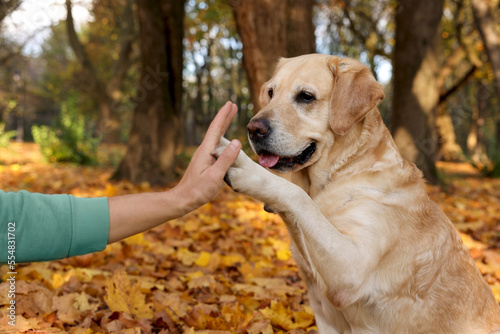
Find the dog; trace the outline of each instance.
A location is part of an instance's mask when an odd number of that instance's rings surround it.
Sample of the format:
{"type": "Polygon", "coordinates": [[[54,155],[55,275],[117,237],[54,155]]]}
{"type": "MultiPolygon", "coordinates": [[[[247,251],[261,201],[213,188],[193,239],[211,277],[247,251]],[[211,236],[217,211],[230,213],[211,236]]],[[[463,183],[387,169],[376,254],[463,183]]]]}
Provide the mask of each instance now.
{"type": "MultiPolygon", "coordinates": [[[[446,334],[485,334],[500,328],[500,308],[490,288],[483,278],[453,225],[438,206],[428,196],[422,174],[414,164],[403,159],[381,117],[376,105],[385,97],[382,85],[377,82],[368,68],[356,60],[334,56],[313,54],[280,60],[271,79],[263,85],[259,98],[262,108],[247,125],[249,140],[259,160],[258,165],[242,151],[226,175],[226,182],[234,189],[264,202],[265,208],[281,215],[291,238],[291,251],[307,288],[319,333],[446,334]]],[[[229,143],[222,137],[218,153],[229,143]]]]}

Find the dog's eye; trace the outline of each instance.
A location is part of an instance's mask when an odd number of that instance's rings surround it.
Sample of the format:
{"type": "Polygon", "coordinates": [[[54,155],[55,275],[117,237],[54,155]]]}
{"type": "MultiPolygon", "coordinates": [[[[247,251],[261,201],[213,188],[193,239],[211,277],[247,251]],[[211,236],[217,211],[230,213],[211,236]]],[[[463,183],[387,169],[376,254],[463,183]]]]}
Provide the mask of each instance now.
{"type": "Polygon", "coordinates": [[[310,103],[314,101],[315,100],[315,96],[313,94],[303,91],[296,96],[296,101],[300,103],[310,103]]]}
{"type": "Polygon", "coordinates": [[[268,90],[268,94],[270,99],[274,98],[273,97],[273,89],[272,88],[268,90]]]}

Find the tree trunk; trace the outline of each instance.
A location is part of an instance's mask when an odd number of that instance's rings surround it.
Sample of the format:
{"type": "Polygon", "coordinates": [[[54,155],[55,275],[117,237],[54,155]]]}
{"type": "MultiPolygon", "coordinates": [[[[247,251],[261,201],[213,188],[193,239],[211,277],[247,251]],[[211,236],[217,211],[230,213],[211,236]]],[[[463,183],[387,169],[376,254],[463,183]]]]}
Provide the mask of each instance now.
{"type": "Polygon", "coordinates": [[[437,80],[439,69],[439,53],[440,37],[439,30],[441,17],[443,9],[443,0],[422,0],[418,1],[406,0],[399,0],[396,15],[396,42],[394,52],[394,71],[393,77],[394,89],[392,105],[391,128],[394,139],[403,156],[417,165],[422,171],[426,179],[430,182],[437,182],[434,160],[437,148],[437,139],[434,119],[435,109],[439,100],[439,89],[437,80]]]}
{"type": "Polygon", "coordinates": [[[482,40],[491,65],[495,80],[495,88],[500,99],[500,37],[496,30],[495,21],[492,14],[487,0],[471,0],[471,4],[476,25],[482,40]]]}
{"type": "Polygon", "coordinates": [[[126,154],[114,176],[115,179],[127,179],[135,183],[147,181],[153,184],[160,184],[172,181],[176,178],[174,169],[175,165],[175,154],[181,137],[180,122],[182,95],[182,52],[184,1],[174,0],[137,0],[137,10],[140,28],[141,60],[142,72],[137,94],[138,103],[134,112],[133,121],[126,154]]]}
{"type": "Polygon", "coordinates": [[[315,39],[315,27],[313,23],[313,12],[314,0],[287,0],[287,13],[286,17],[287,21],[286,38],[287,38],[286,51],[286,57],[293,57],[305,54],[316,52],[315,39]]]}
{"type": "Polygon", "coordinates": [[[313,0],[280,0],[276,1],[260,0],[231,0],[230,2],[233,7],[237,29],[243,45],[243,64],[247,74],[252,104],[254,105],[254,113],[261,109],[258,102],[261,86],[270,78],[277,60],[281,57],[291,57],[315,52],[315,38],[312,17],[313,0]]]}

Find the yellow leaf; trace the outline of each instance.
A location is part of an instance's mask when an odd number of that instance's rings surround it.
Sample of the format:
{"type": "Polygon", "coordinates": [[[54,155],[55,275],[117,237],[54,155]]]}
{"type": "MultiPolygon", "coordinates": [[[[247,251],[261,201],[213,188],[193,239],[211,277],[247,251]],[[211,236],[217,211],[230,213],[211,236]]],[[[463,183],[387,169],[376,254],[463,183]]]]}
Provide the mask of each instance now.
{"type": "Polygon", "coordinates": [[[297,312],[293,312],[288,308],[284,306],[281,302],[276,301],[272,301],[270,307],[267,307],[260,312],[270,319],[272,323],[287,330],[289,330],[301,328],[305,328],[311,325],[314,321],[314,315],[313,315],[306,311],[297,312]]]}
{"type": "Polygon", "coordinates": [[[195,271],[197,272],[190,272],[185,275],[185,280],[192,280],[196,278],[202,277],[204,275],[203,272],[199,271],[195,271]]]}
{"type": "Polygon", "coordinates": [[[91,329],[89,328],[84,331],[79,334],[92,334],[96,333],[91,329]]]}
{"type": "Polygon", "coordinates": [[[277,257],[280,261],[281,260],[285,261],[289,259],[291,255],[289,249],[287,248],[282,248],[284,249],[279,249],[277,252],[277,257]]]}
{"type": "Polygon", "coordinates": [[[228,255],[222,256],[222,257],[221,261],[224,266],[231,266],[237,263],[245,263],[246,261],[244,257],[242,255],[238,254],[230,254],[232,255],[228,255]]]}
{"type": "Polygon", "coordinates": [[[78,310],[82,312],[89,311],[87,310],[91,310],[95,307],[91,306],[88,300],[88,296],[83,292],[79,293],[81,294],[75,295],[74,303],[73,306],[78,310]]]}
{"type": "Polygon", "coordinates": [[[253,277],[253,268],[249,263],[245,262],[246,263],[243,263],[239,269],[239,270],[242,275],[248,279],[249,278],[253,277]]]}
{"type": "Polygon", "coordinates": [[[125,271],[121,268],[115,272],[111,278],[107,280],[105,288],[106,292],[104,299],[110,309],[115,312],[124,312],[130,314],[138,319],[151,318],[153,317],[153,312],[149,306],[145,301],[145,295],[141,293],[139,284],[132,285],[125,271]]]}
{"type": "Polygon", "coordinates": [[[186,248],[180,248],[176,254],[177,258],[177,259],[181,261],[183,265],[187,266],[191,266],[198,259],[199,255],[199,254],[190,251],[186,248]]]}
{"type": "Polygon", "coordinates": [[[261,253],[264,257],[271,258],[273,257],[275,253],[273,247],[269,246],[263,246],[261,249],[261,253]]]}
{"type": "Polygon", "coordinates": [[[240,307],[236,306],[230,306],[226,305],[222,307],[221,313],[224,318],[225,322],[229,325],[229,328],[233,329],[237,329],[246,328],[249,322],[253,319],[253,315],[250,313],[246,313],[246,314],[242,311],[240,307]]]}
{"type": "Polygon", "coordinates": [[[490,285],[491,288],[494,294],[496,300],[500,303],[500,283],[496,282],[492,285],[490,285]]]}
{"type": "Polygon", "coordinates": [[[106,183],[106,186],[104,192],[104,196],[107,197],[111,197],[116,196],[117,192],[116,188],[111,184],[110,183],[106,183]]]}
{"type": "Polygon", "coordinates": [[[206,267],[209,263],[210,259],[210,253],[204,251],[203,250],[198,258],[195,262],[195,264],[202,267],[206,267]]]}
{"type": "Polygon", "coordinates": [[[200,222],[199,220],[191,219],[185,223],[183,227],[186,232],[192,232],[198,230],[200,227],[200,222]]]}
{"type": "Polygon", "coordinates": [[[56,289],[62,286],[66,281],[62,275],[58,273],[54,273],[52,277],[52,286],[55,290],[56,289]]]}
{"type": "Polygon", "coordinates": [[[101,274],[106,276],[110,274],[109,273],[101,270],[95,269],[80,268],[76,268],[73,272],[73,270],[70,271],[65,275],[67,280],[68,279],[70,278],[67,276],[74,276],[79,280],[87,283],[91,281],[94,275],[98,275],[101,274]]]}
{"type": "Polygon", "coordinates": [[[128,245],[148,245],[148,243],[144,238],[144,237],[143,233],[140,233],[127,238],[123,241],[128,245]]]}

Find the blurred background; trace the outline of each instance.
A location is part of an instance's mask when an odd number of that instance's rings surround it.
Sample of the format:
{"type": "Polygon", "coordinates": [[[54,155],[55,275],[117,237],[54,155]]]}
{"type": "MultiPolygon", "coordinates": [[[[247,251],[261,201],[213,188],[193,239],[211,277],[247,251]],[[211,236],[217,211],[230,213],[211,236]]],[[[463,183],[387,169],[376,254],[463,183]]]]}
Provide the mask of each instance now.
{"type": "Polygon", "coordinates": [[[239,112],[228,136],[245,140],[245,124],[259,108],[257,99],[260,87],[270,76],[277,59],[315,52],[357,58],[370,67],[378,81],[385,86],[386,98],[380,106],[381,113],[403,155],[418,165],[431,183],[437,182],[436,161],[467,161],[485,176],[500,177],[500,5],[498,0],[277,0],[46,0],[1,0],[0,5],[0,145],[6,146],[13,142],[37,142],[46,160],[91,164],[97,163],[98,145],[121,145],[124,153],[116,160],[114,178],[160,185],[176,179],[192,148],[200,143],[211,120],[220,107],[229,99],[238,105],[239,112]]]}
{"type": "MultiPolygon", "coordinates": [[[[81,197],[110,197],[124,194],[168,190],[180,178],[218,109],[231,99],[240,109],[226,137],[240,139],[247,151],[246,124],[257,110],[260,86],[269,78],[279,57],[291,57],[315,52],[356,58],[368,66],[384,86],[386,97],[378,107],[402,154],[421,168],[428,181],[427,192],[451,220],[500,304],[500,0],[50,0],[0,0],[0,191],[26,191],[50,194],[70,194],[81,197]]],[[[288,233],[279,216],[265,212],[262,204],[224,187],[211,202],[188,215],[108,246],[104,251],[57,261],[16,265],[16,329],[7,323],[11,300],[7,299],[12,269],[0,265],[0,332],[88,333],[309,334],[317,333],[305,288],[290,253],[288,233]]]]}

